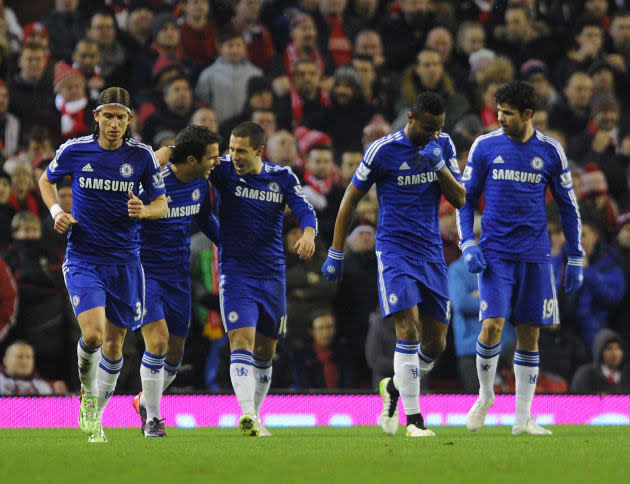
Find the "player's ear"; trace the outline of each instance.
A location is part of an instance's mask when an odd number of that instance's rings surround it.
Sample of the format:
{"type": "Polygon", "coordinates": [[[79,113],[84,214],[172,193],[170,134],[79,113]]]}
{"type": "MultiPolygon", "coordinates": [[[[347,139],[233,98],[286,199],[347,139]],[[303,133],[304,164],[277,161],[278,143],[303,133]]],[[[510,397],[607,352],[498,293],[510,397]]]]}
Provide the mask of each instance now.
{"type": "Polygon", "coordinates": [[[264,154],[265,146],[263,145],[261,145],[256,149],[255,154],[256,152],[256,156],[262,156],[263,152],[264,154]]]}
{"type": "Polygon", "coordinates": [[[532,119],[534,111],[531,109],[525,109],[523,112],[522,117],[523,121],[528,121],[532,119]]]}
{"type": "Polygon", "coordinates": [[[197,162],[196,158],[192,155],[188,155],[186,159],[186,163],[190,165],[196,165],[197,163],[197,162]]]}
{"type": "Polygon", "coordinates": [[[93,117],[95,122],[98,122],[98,115],[99,111],[95,110],[93,110],[93,117]]]}

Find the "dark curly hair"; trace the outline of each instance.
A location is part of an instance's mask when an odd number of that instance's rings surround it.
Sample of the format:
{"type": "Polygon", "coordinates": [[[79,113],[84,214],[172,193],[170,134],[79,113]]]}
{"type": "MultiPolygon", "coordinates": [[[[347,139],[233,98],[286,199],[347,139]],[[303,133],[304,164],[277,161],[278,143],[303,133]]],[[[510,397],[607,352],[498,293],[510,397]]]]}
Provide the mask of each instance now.
{"type": "Polygon", "coordinates": [[[206,151],[208,145],[221,143],[221,137],[204,126],[193,125],[189,125],[178,133],[175,139],[175,147],[172,160],[175,164],[185,162],[188,156],[193,156],[200,162],[206,151]]]}
{"type": "Polygon", "coordinates": [[[518,110],[521,114],[528,109],[534,111],[537,104],[537,98],[534,89],[531,84],[523,81],[511,81],[498,89],[495,95],[495,100],[497,104],[506,104],[518,110]]]}

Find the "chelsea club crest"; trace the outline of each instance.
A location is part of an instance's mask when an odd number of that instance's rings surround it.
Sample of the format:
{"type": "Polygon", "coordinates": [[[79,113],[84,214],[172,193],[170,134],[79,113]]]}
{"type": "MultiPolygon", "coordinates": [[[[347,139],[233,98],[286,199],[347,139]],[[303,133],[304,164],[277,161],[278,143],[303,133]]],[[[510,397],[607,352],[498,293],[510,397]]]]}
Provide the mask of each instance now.
{"type": "Polygon", "coordinates": [[[270,182],[268,186],[269,190],[276,193],[280,191],[280,187],[279,187],[278,183],[274,182],[270,182]]]}
{"type": "Polygon", "coordinates": [[[128,163],[123,163],[120,167],[119,171],[122,177],[128,178],[132,176],[134,171],[132,166],[128,163]]]}
{"type": "Polygon", "coordinates": [[[544,164],[543,159],[537,156],[533,158],[530,163],[531,167],[536,170],[541,170],[543,167],[544,164]]]}
{"type": "Polygon", "coordinates": [[[199,189],[195,189],[192,193],[191,197],[193,201],[198,201],[200,198],[200,191],[199,189]]]}

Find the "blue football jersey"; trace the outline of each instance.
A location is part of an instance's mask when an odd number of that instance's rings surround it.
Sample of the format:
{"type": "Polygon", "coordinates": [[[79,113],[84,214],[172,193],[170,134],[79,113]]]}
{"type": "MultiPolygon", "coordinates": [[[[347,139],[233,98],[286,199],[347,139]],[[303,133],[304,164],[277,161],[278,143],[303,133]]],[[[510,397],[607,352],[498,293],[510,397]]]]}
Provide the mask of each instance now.
{"type": "Polygon", "coordinates": [[[560,212],[570,262],[577,263],[583,255],[580,239],[581,226],[577,200],[573,187],[569,165],[563,150],[558,141],[536,130],[531,138],[523,143],[513,141],[499,129],[477,138],[471,147],[467,164],[462,177],[466,188],[466,203],[457,213],[457,223],[462,250],[474,243],[473,228],[474,213],[480,196],[484,192],[486,201],[482,219],[482,232],[479,244],[485,255],[492,255],[510,260],[526,262],[550,262],[550,245],[545,207],[546,189],[550,187],[560,212]]]}
{"type": "Polygon", "coordinates": [[[139,259],[140,246],[138,233],[139,227],[138,219],[129,217],[127,203],[129,199],[128,190],[132,190],[137,197],[141,185],[152,200],[166,192],[160,170],[160,166],[150,147],[132,139],[125,140],[117,150],[107,150],[101,147],[92,134],[84,137],[69,140],[60,147],[47,169],[47,177],[53,183],[59,182],[67,175],[72,176],[73,217],[79,222],[73,225],[68,235],[67,255],[79,260],[99,264],[122,264],[139,259]]]}
{"type": "MultiPolygon", "coordinates": [[[[218,243],[218,223],[211,212],[209,183],[207,179],[197,179],[187,183],[179,182],[169,163],[162,172],[166,191],[168,206],[168,213],[164,218],[152,220],[145,219],[141,221],[141,262],[146,271],[154,275],[161,275],[167,277],[171,277],[175,275],[188,276],[190,264],[190,233],[193,219],[199,227],[213,242],[218,243]]],[[[146,203],[148,198],[145,191],[140,197],[146,203]]]]}
{"type": "Polygon", "coordinates": [[[282,232],[285,205],[289,206],[293,213],[300,221],[302,229],[311,226],[317,231],[317,221],[315,213],[309,202],[304,198],[299,181],[290,168],[264,161],[261,173],[239,176],[236,172],[230,157],[221,157],[220,164],[211,171],[210,179],[217,194],[217,207],[220,226],[219,243],[219,267],[222,274],[235,274],[258,278],[284,277],[285,267],[282,232]]]}
{"type": "MultiPolygon", "coordinates": [[[[352,182],[360,191],[367,192],[375,182],[379,205],[376,250],[411,255],[425,261],[436,262],[444,262],[439,224],[439,209],[442,192],[435,172],[429,162],[420,156],[421,147],[413,145],[405,134],[403,129],[374,141],[367,149],[354,175],[352,182]]],[[[461,180],[454,145],[447,133],[441,133],[436,141],[441,146],[446,165],[456,179],[461,180]]]]}

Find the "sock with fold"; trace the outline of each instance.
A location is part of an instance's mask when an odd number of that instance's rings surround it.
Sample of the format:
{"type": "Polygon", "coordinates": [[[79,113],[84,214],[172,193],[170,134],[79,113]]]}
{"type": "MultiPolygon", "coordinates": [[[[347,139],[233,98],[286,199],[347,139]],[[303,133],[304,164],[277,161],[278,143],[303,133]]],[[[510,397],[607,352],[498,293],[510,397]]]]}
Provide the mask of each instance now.
{"type": "Polygon", "coordinates": [[[145,351],[142,358],[140,369],[140,373],[142,385],[142,400],[147,412],[147,422],[156,418],[160,419],[160,403],[162,394],[164,375],[163,367],[166,355],[155,355],[145,351]]]}
{"type": "Polygon", "coordinates": [[[539,352],[522,350],[516,349],[514,356],[514,368],[516,388],[515,390],[516,398],[516,404],[515,425],[525,424],[531,418],[531,405],[535,392],[539,368],[539,352]]]}
{"type": "Polygon", "coordinates": [[[96,376],[100,358],[100,351],[102,344],[95,348],[91,348],[87,346],[82,337],[80,337],[77,346],[78,368],[80,380],[82,385],[90,395],[96,395],[97,391],[96,384],[96,376]]]}
{"type": "Polygon", "coordinates": [[[269,390],[271,381],[272,371],[272,360],[267,361],[259,360],[255,358],[253,366],[255,386],[254,399],[254,405],[256,414],[258,415],[261,406],[269,390]]]}
{"type": "Polygon", "coordinates": [[[420,414],[419,403],[419,387],[420,371],[419,373],[418,341],[397,340],[394,356],[394,385],[399,392],[405,412],[408,417],[420,414]]]}
{"type": "Polygon", "coordinates": [[[99,419],[101,418],[104,410],[115,389],[116,383],[123,365],[123,357],[117,360],[111,360],[104,355],[101,350],[101,356],[97,371],[97,388],[98,402],[97,407],[99,419]]]}
{"type": "Polygon", "coordinates": [[[494,389],[493,387],[501,348],[500,343],[493,345],[485,345],[478,338],[476,348],[476,360],[477,372],[480,386],[479,391],[480,398],[486,401],[490,401],[494,399],[494,389]]]}
{"type": "Polygon", "coordinates": [[[253,355],[250,351],[237,349],[231,352],[230,371],[230,376],[233,388],[241,408],[243,414],[255,415],[254,397],[255,389],[255,385],[253,367],[254,359],[253,355]]]}

